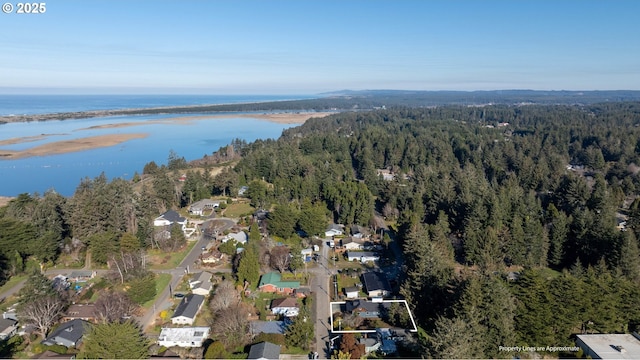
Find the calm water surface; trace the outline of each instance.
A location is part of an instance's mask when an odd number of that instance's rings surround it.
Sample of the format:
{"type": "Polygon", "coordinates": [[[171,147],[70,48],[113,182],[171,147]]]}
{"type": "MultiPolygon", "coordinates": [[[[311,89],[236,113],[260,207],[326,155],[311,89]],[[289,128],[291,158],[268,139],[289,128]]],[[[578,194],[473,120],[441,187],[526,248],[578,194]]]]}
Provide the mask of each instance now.
{"type": "Polygon", "coordinates": [[[188,161],[200,158],[206,154],[210,154],[237,138],[253,141],[257,139],[278,138],[284,129],[295,126],[291,124],[279,124],[256,119],[240,118],[197,120],[184,123],[150,124],[150,121],[175,117],[181,115],[149,115],[42,122],[0,124],[0,140],[45,134],[53,134],[41,140],[5,146],[0,146],[0,149],[21,150],[49,142],[108,134],[141,133],[149,134],[146,138],[130,140],[114,146],[63,154],[12,160],[0,160],[0,196],[15,196],[20,193],[43,192],[51,188],[66,196],[72,195],[81,179],[85,177],[95,177],[104,171],[108,178],[122,177],[130,180],[136,171],[141,173],[145,164],[152,160],[159,164],[166,164],[169,152],[173,150],[180,156],[184,156],[188,161]],[[118,128],[96,129],[84,129],[92,126],[136,121],[140,125],[118,128]]]}

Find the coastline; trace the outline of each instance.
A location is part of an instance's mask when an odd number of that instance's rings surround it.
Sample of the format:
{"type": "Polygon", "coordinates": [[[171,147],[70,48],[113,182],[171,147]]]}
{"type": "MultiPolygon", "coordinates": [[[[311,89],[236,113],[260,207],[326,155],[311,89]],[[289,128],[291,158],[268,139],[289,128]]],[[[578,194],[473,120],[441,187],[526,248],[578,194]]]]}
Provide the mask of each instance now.
{"type": "MultiPolygon", "coordinates": [[[[0,161],[4,159],[9,160],[19,159],[37,156],[43,156],[75,152],[116,145],[134,139],[142,138],[148,135],[144,133],[132,134],[112,134],[86,137],[70,140],[57,141],[22,150],[6,150],[0,149],[0,161]]],[[[193,121],[206,120],[217,120],[237,118],[249,118],[284,124],[301,124],[313,117],[324,117],[335,113],[327,112],[298,112],[294,113],[272,113],[252,114],[246,113],[232,114],[228,113],[222,114],[183,116],[150,121],[138,122],[134,121],[128,122],[99,125],[73,130],[75,131],[120,128],[152,124],[177,124],[190,125],[193,121]]],[[[42,134],[40,135],[30,136],[0,140],[0,147],[4,146],[41,140],[55,134],[42,134]]]]}

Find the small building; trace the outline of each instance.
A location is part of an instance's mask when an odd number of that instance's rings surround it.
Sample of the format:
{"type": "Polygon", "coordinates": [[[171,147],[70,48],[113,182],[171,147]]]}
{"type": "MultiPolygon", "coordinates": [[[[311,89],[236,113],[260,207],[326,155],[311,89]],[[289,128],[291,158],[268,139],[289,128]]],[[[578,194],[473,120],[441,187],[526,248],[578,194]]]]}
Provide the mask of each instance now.
{"type": "Polygon", "coordinates": [[[286,298],[281,298],[272,300],[271,306],[271,310],[273,314],[282,315],[289,317],[293,317],[298,315],[299,311],[299,306],[296,299],[291,297],[286,298]]]}
{"type": "Polygon", "coordinates": [[[280,346],[269,342],[262,342],[257,344],[251,345],[248,357],[248,359],[268,360],[279,359],[280,353],[280,346]]]}
{"type": "Polygon", "coordinates": [[[193,294],[189,294],[184,297],[179,304],[176,309],[171,319],[173,324],[181,324],[192,325],[197,315],[201,309],[204,302],[205,297],[203,295],[193,294]]]}
{"type": "Polygon", "coordinates": [[[203,264],[213,265],[217,264],[223,260],[224,256],[224,254],[219,251],[211,251],[211,252],[203,254],[202,259],[203,264]]]}
{"type": "Polygon", "coordinates": [[[192,293],[205,296],[209,295],[213,287],[211,280],[212,274],[205,272],[200,272],[195,274],[189,281],[189,285],[192,291],[192,293]]]}
{"type": "Polygon", "coordinates": [[[596,334],[576,335],[576,345],[584,351],[584,356],[596,359],[636,359],[640,358],[640,335],[635,333],[631,334],[596,334]]]}
{"type": "Polygon", "coordinates": [[[274,272],[270,272],[261,276],[259,284],[259,290],[265,292],[277,293],[291,295],[294,291],[300,287],[300,283],[297,281],[282,281],[279,273],[274,272]]]}
{"type": "Polygon", "coordinates": [[[360,261],[361,263],[372,262],[378,261],[381,258],[376,253],[372,252],[368,252],[364,251],[362,252],[348,251],[347,253],[347,257],[348,261],[360,261]]]}
{"type": "Polygon", "coordinates": [[[357,299],[359,296],[359,288],[354,286],[355,287],[348,287],[344,288],[345,294],[348,299],[357,299]]]}
{"type": "Polygon", "coordinates": [[[202,347],[204,342],[209,337],[210,327],[184,327],[182,328],[162,328],[158,340],[158,345],[166,347],[178,346],[179,347],[202,347]]]}
{"type": "Polygon", "coordinates": [[[328,226],[325,232],[325,237],[339,236],[344,234],[341,226],[337,224],[332,224],[328,226]]]}
{"type": "Polygon", "coordinates": [[[89,280],[94,278],[97,274],[97,272],[96,271],[86,270],[75,270],[77,271],[72,271],[68,278],[69,281],[80,282],[85,282],[89,280]]]}
{"type": "Polygon", "coordinates": [[[373,302],[365,300],[359,299],[357,300],[350,300],[345,303],[345,309],[346,313],[354,314],[360,317],[365,318],[380,318],[382,309],[390,307],[388,303],[380,302],[373,302]]]}
{"type": "Polygon", "coordinates": [[[2,318],[4,319],[0,319],[0,340],[4,340],[8,339],[14,335],[16,334],[18,328],[17,323],[17,321],[12,319],[6,319],[2,318]]]}
{"type": "Polygon", "coordinates": [[[95,304],[71,304],[68,308],[62,318],[65,321],[69,321],[79,319],[91,322],[95,322],[98,317],[96,312],[96,308],[95,304]]]}
{"type": "Polygon", "coordinates": [[[392,290],[390,285],[384,274],[377,272],[369,272],[362,274],[362,278],[364,286],[366,292],[369,297],[382,297],[390,295],[392,290]]]}
{"type": "Polygon", "coordinates": [[[297,298],[304,298],[309,296],[310,294],[310,289],[308,288],[297,288],[299,289],[294,289],[293,295],[297,298]]]}
{"type": "Polygon", "coordinates": [[[91,324],[83,320],[77,319],[75,320],[69,321],[62,324],[41,343],[45,345],[62,345],[66,347],[72,347],[77,348],[82,343],[82,339],[85,334],[89,332],[91,324]]]}
{"type": "Polygon", "coordinates": [[[364,242],[361,238],[353,237],[349,237],[341,240],[341,245],[343,249],[348,251],[359,250],[363,250],[364,248],[364,242]]]}
{"type": "Polygon", "coordinates": [[[245,244],[248,240],[248,235],[244,231],[241,231],[237,232],[233,232],[226,235],[220,239],[222,243],[226,243],[227,241],[234,240],[238,243],[241,244],[245,244]]]}
{"type": "Polygon", "coordinates": [[[169,210],[158,217],[154,220],[154,226],[159,227],[169,227],[177,223],[181,228],[183,232],[186,230],[187,220],[186,218],[180,216],[177,212],[173,210],[169,210]]]}
{"type": "Polygon", "coordinates": [[[245,195],[246,191],[250,188],[247,186],[241,186],[238,191],[238,196],[242,196],[245,195]]]}
{"type": "Polygon", "coordinates": [[[220,206],[220,201],[216,201],[209,199],[204,199],[199,201],[198,201],[189,206],[189,210],[188,210],[190,214],[199,216],[203,216],[205,211],[212,211],[216,209],[220,206]]]}

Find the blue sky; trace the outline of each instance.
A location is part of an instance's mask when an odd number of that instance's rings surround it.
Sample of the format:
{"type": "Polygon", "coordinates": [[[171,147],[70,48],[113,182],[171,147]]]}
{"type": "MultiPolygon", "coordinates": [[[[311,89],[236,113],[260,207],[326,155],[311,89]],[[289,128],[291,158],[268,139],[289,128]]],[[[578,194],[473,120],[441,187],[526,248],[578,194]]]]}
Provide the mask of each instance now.
{"type": "Polygon", "coordinates": [[[570,90],[640,89],[640,28],[636,15],[640,13],[640,1],[541,0],[465,1],[376,0],[220,1],[161,0],[61,1],[46,1],[46,14],[0,14],[0,91],[4,93],[56,92],[61,93],[284,94],[307,94],[346,89],[476,90],[511,89],[570,90]]]}

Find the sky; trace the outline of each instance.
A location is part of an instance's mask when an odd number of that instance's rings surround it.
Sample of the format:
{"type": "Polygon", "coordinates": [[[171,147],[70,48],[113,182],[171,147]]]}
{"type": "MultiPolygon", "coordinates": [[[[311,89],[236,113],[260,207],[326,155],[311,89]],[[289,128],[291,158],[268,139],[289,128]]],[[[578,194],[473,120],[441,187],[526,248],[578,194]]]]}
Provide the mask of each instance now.
{"type": "Polygon", "coordinates": [[[640,27],[636,16],[640,13],[640,1],[546,0],[472,0],[376,0],[216,1],[173,0],[45,1],[45,14],[16,14],[16,1],[4,0],[15,6],[11,13],[0,13],[0,93],[88,93],[209,94],[314,94],[345,89],[464,90],[530,89],[539,90],[640,90],[640,27]]]}

